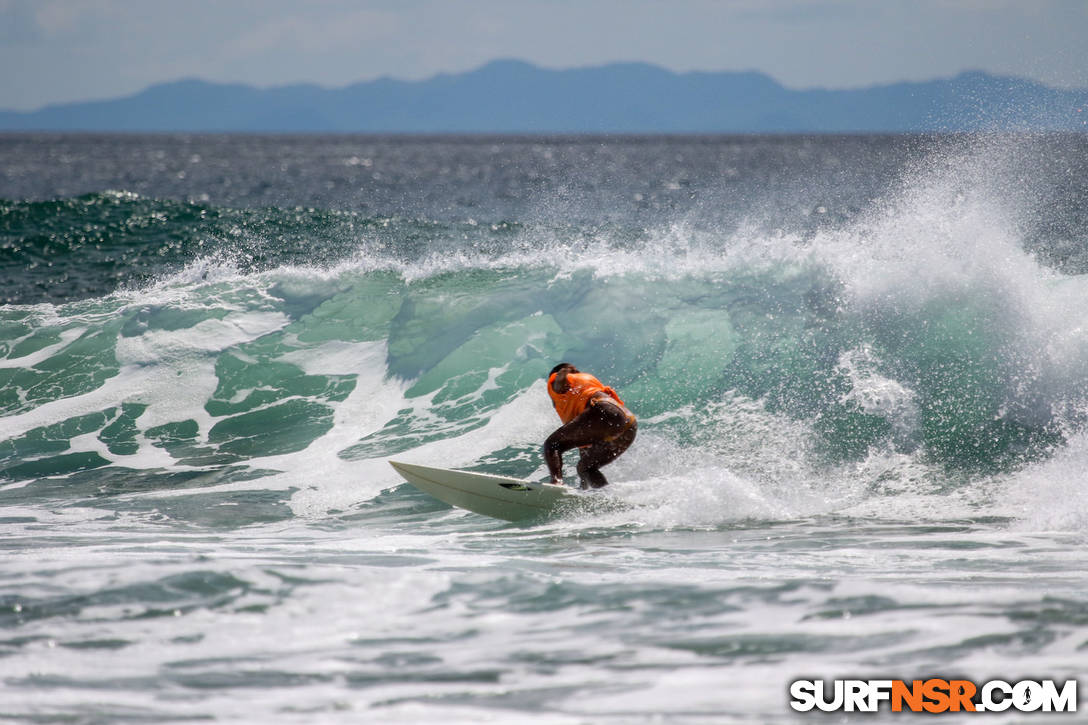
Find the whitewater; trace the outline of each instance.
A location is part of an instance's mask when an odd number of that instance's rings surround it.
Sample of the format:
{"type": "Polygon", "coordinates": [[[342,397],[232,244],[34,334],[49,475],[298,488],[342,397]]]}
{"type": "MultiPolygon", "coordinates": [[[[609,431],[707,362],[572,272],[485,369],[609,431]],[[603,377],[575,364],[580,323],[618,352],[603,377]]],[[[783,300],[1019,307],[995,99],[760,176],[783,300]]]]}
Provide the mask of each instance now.
{"type": "MultiPolygon", "coordinates": [[[[1088,140],[1078,135],[887,137],[455,138],[9,135],[0,138],[0,280],[0,718],[14,722],[791,723],[823,718],[790,709],[789,684],[796,679],[1077,679],[1083,674],[1088,628],[1088,140]],[[605,471],[612,482],[595,507],[528,524],[508,524],[451,508],[402,483],[388,459],[543,480],[540,444],[558,424],[543,385],[548,369],[566,359],[615,387],[640,420],[637,443],[605,471]]],[[[1077,715],[1007,712],[989,722],[1077,722],[1077,715]]],[[[844,722],[915,719],[887,711],[835,716],[844,722]]]]}

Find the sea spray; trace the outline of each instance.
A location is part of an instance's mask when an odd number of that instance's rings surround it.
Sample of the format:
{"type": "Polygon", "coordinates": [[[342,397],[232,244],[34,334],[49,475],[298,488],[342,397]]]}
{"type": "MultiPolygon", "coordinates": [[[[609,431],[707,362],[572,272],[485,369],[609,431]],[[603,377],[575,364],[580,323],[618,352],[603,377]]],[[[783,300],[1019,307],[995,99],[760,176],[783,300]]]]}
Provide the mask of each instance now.
{"type": "MultiPolygon", "coordinates": [[[[827,510],[885,490],[890,473],[872,462],[948,476],[1002,475],[1048,457],[1084,424],[1088,338],[1067,310],[1083,307],[1088,290],[1081,277],[1062,275],[1025,251],[1023,216],[1038,207],[1006,180],[1025,152],[1001,139],[976,138],[915,158],[866,210],[804,229],[772,228],[755,216],[729,229],[708,228],[698,209],[633,232],[611,224],[569,234],[549,222],[444,222],[297,208],[241,211],[112,192],[59,202],[17,202],[15,232],[44,213],[76,235],[65,214],[92,221],[78,243],[60,251],[78,257],[157,249],[168,261],[154,280],[95,297],[5,308],[3,476],[34,491],[39,476],[107,474],[151,489],[199,471],[201,480],[299,490],[293,477],[325,460],[343,468],[364,466],[385,483],[381,460],[414,451],[426,459],[445,440],[479,439],[459,463],[522,476],[541,475],[537,446],[549,427],[546,405],[517,414],[556,359],[574,359],[616,385],[644,420],[640,469],[657,470],[664,455],[670,471],[701,465],[738,474],[751,497],[811,497],[814,480],[852,482],[798,511],[827,510]],[[519,434],[501,434],[492,421],[517,419],[520,414],[537,421],[519,434]],[[299,264],[303,237],[317,239],[321,264],[299,264]],[[219,244],[232,228],[249,239],[242,247],[219,244]],[[184,241],[175,246],[156,242],[162,233],[184,241]]],[[[8,253],[26,256],[32,247],[16,244],[8,253]]]]}
{"type": "Polygon", "coordinates": [[[47,720],[446,721],[790,722],[789,682],[809,678],[962,676],[977,682],[1081,675],[1085,640],[1084,383],[1088,353],[1083,326],[1086,147],[1082,137],[919,137],[584,139],[436,139],[60,136],[4,139],[16,175],[0,173],[0,265],[8,304],[0,308],[0,675],[4,717],[21,723],[47,720]],[[570,359],[616,386],[641,419],[637,443],[611,466],[599,506],[526,526],[453,509],[400,482],[386,458],[543,478],[539,444],[557,424],[542,377],[559,359],[570,359]]]}

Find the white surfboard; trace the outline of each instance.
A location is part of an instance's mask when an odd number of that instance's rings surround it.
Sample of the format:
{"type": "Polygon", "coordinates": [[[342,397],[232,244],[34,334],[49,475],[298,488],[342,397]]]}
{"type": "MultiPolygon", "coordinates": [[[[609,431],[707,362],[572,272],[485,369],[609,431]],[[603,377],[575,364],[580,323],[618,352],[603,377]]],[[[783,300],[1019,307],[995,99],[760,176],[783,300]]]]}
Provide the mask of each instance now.
{"type": "Polygon", "coordinates": [[[404,479],[417,488],[450,505],[488,516],[509,521],[519,521],[545,517],[566,511],[570,507],[586,502],[589,497],[564,486],[532,482],[509,477],[465,471],[439,468],[389,461],[392,466],[404,479]]]}

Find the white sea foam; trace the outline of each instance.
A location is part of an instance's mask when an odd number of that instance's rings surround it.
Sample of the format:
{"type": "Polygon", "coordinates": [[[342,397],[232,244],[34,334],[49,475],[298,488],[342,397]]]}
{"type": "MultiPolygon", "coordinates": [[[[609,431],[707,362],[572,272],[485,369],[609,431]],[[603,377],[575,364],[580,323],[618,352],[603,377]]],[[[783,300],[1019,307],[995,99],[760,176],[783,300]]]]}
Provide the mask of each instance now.
{"type": "MultiPolygon", "coordinates": [[[[1084,663],[1088,446],[1082,397],[1085,375],[1084,280],[1052,273],[1020,251],[1015,209],[963,159],[911,179],[863,220],[805,235],[768,234],[763,219],[723,236],[668,221],[637,245],[589,234],[578,244],[547,233],[502,259],[469,253],[408,264],[365,253],[334,268],[289,267],[246,274],[214,259],[156,285],[70,306],[36,305],[30,325],[59,329],[62,344],[119,316],[127,329],[114,343],[120,372],[101,386],[0,420],[24,431],[131,401],[150,406],[135,422],[138,454],[113,456],[95,431],[73,437],[71,448],[157,471],[109,471],[111,491],[101,491],[93,473],[0,486],[3,536],[0,665],[5,714],[23,720],[299,722],[789,723],[788,683],[795,678],[965,676],[974,681],[1077,677],[1084,663]],[[397,509],[408,500],[386,460],[403,430],[422,441],[394,456],[441,466],[468,466],[499,450],[535,455],[557,421],[536,371],[566,352],[632,359],[627,375],[641,425],[636,444],[611,466],[602,509],[519,527],[456,511],[397,509]],[[969,362],[996,363],[980,378],[1021,406],[1015,420],[1056,424],[1065,440],[996,471],[943,464],[926,446],[926,412],[938,393],[917,351],[943,345],[969,362]],[[202,443],[218,417],[205,408],[221,381],[239,407],[252,392],[274,392],[256,411],[299,400],[331,412],[331,427],[299,451],[207,465],[200,478],[141,433],[154,424],[196,420],[202,443]],[[886,420],[897,432],[841,459],[826,447],[823,413],[844,410],[886,420]],[[217,361],[319,377],[295,388],[215,374],[217,361]],[[976,315],[953,331],[974,340],[926,337],[921,319],[976,315]],[[277,473],[244,482],[223,474],[247,466],[277,473]],[[488,297],[500,277],[503,291],[527,287],[525,298],[488,297]],[[463,290],[443,272],[464,272],[475,287],[463,290]],[[622,351],[619,330],[639,343],[622,351]]],[[[332,158],[382,158],[349,138],[332,158]]],[[[48,366],[67,346],[53,345],[16,363],[48,366]]]]}

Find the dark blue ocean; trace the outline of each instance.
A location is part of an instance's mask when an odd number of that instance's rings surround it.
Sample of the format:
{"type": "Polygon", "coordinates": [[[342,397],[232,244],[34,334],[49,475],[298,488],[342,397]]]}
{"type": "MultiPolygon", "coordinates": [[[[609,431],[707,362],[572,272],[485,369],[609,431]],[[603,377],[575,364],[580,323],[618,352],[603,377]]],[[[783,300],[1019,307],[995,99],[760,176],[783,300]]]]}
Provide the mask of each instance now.
{"type": "MultiPolygon", "coordinates": [[[[86,135],[0,135],[0,720],[22,723],[215,722],[275,723],[795,723],[824,719],[790,709],[789,683],[796,678],[1072,679],[1085,674],[1088,627],[1088,135],[725,137],[470,137],[86,135]],[[543,387],[546,371],[566,359],[613,385],[641,421],[637,443],[611,467],[601,506],[543,521],[512,525],[448,507],[400,482],[387,459],[544,479],[539,445],[558,423],[543,387]]],[[[1013,714],[989,722],[1076,722],[1076,716],[1013,714]]],[[[914,720],[888,712],[836,716],[843,723],[914,720]]]]}

